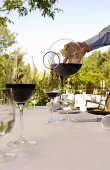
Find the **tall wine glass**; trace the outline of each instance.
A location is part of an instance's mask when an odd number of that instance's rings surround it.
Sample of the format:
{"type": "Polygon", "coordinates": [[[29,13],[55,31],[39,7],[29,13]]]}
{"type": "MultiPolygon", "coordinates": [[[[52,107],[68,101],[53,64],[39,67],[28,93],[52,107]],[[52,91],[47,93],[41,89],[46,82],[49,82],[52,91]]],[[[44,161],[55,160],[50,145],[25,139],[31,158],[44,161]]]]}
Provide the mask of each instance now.
{"type": "Polygon", "coordinates": [[[23,115],[23,111],[25,103],[31,98],[30,97],[34,94],[36,86],[36,73],[37,71],[34,64],[33,59],[32,57],[15,56],[11,56],[9,59],[7,70],[7,76],[6,87],[8,88],[12,88],[12,91],[14,99],[17,104],[19,109],[20,119],[20,135],[18,139],[14,141],[9,142],[8,145],[8,146],[13,147],[27,147],[32,146],[37,144],[38,143],[34,140],[29,140],[25,138],[24,133],[23,115]]]}
{"type": "Polygon", "coordinates": [[[53,107],[53,102],[55,98],[60,92],[59,80],[59,76],[57,75],[56,74],[52,69],[51,71],[46,74],[46,73],[45,71],[45,76],[43,77],[45,77],[43,81],[44,81],[43,86],[44,93],[49,97],[50,101],[50,109],[49,107],[50,113],[51,115],[49,120],[43,123],[49,124],[53,124],[60,123],[59,121],[54,120],[53,115],[53,109],[54,105],[53,107]]]}
{"type": "MultiPolygon", "coordinates": [[[[13,102],[7,95],[7,90],[9,89],[0,89],[0,97],[1,101],[0,106],[0,138],[4,137],[5,136],[10,133],[10,132],[12,129],[14,125],[15,119],[15,107],[13,102]]],[[[16,155],[15,154],[11,152],[7,152],[2,150],[0,150],[0,162],[3,162],[12,160],[16,158],[16,155]]]]}

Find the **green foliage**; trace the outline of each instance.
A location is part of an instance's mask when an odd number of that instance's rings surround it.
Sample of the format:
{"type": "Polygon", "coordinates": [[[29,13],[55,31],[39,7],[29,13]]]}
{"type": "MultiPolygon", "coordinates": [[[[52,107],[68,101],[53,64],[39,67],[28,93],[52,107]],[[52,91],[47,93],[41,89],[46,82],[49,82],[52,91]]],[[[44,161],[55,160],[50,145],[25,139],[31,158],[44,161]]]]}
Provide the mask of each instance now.
{"type": "MultiPolygon", "coordinates": [[[[48,77],[49,76],[44,74],[46,73],[38,73],[37,68],[34,68],[31,73],[31,77],[29,77],[30,67],[29,65],[25,65],[23,61],[23,57],[27,54],[25,52],[21,52],[21,49],[19,48],[15,50],[8,54],[8,47],[11,47],[16,41],[16,39],[15,34],[12,33],[8,30],[6,25],[1,24],[0,31],[0,36],[1,40],[0,45],[0,87],[4,87],[6,82],[6,78],[8,81],[9,77],[6,77],[6,74],[9,70],[7,66],[9,57],[13,57],[13,61],[11,64],[13,64],[15,59],[18,63],[19,61],[19,68],[18,68],[20,71],[15,80],[19,83],[28,79],[32,80],[35,74],[37,76],[36,87],[36,91],[34,95],[38,100],[37,106],[38,105],[44,105],[48,102],[48,97],[44,94],[43,89],[44,84],[47,85],[46,80],[47,82],[48,77]],[[45,75],[47,77],[46,79],[44,79],[45,75]]],[[[76,74],[72,75],[68,78],[64,78],[64,89],[75,89],[78,93],[78,90],[82,89],[86,89],[87,94],[88,93],[92,93],[94,88],[101,88],[100,85],[101,80],[105,81],[106,88],[110,88],[110,49],[107,50],[107,51],[103,53],[99,51],[95,51],[91,53],[91,54],[84,58],[83,63],[81,68],[76,74]]],[[[51,73],[51,79],[49,87],[51,87],[51,81],[55,81],[54,85],[56,85],[57,81],[56,80],[56,76],[52,71],[51,73]]],[[[10,75],[14,71],[10,64],[10,75]]],[[[32,104],[30,100],[29,102],[32,104]]],[[[5,19],[4,22],[5,24],[5,19]]]]}
{"type": "Polygon", "coordinates": [[[15,34],[10,32],[10,29],[9,31],[6,25],[2,25],[2,23],[0,23],[0,53],[4,53],[7,49],[9,47],[11,47],[15,42],[16,44],[16,38],[15,37],[16,35],[15,34]]]}
{"type": "Polygon", "coordinates": [[[101,88],[100,86],[100,82],[101,80],[105,80],[106,89],[110,87],[110,64],[109,66],[110,60],[110,49],[107,49],[109,50],[104,53],[99,52],[101,51],[95,51],[90,55],[88,56],[84,59],[82,67],[79,72],[75,75],[73,76],[76,76],[78,74],[80,78],[81,81],[82,79],[82,85],[83,83],[85,90],[86,88],[87,93],[91,93],[92,92],[94,88],[101,88]]]}
{"type": "Polygon", "coordinates": [[[49,88],[47,89],[52,90],[59,86],[59,82],[58,77],[60,76],[57,76],[55,72],[54,72],[52,69],[48,75],[47,73],[43,79],[43,88],[45,89],[49,88]],[[58,80],[58,81],[57,82],[57,80],[58,80]]]}
{"type": "Polygon", "coordinates": [[[16,43],[16,36],[13,32],[12,34],[9,29],[8,30],[6,23],[5,25],[6,21],[4,20],[1,21],[0,19],[0,87],[3,87],[5,83],[6,77],[6,73],[8,60],[9,56],[8,52],[7,52],[9,47],[10,47],[14,44],[16,43]],[[4,25],[1,23],[4,22],[4,25]]]}
{"type": "Polygon", "coordinates": [[[70,76],[71,77],[64,78],[64,88],[65,90],[71,88],[69,89],[74,89],[78,94],[78,90],[83,89],[87,92],[85,93],[93,93],[94,88],[98,88],[99,89],[101,88],[100,83],[102,79],[103,81],[104,79],[106,88],[110,88],[110,49],[109,49],[104,53],[103,53],[99,51],[95,51],[86,57],[84,59],[83,64],[80,70],[75,74],[70,76]]]}
{"type": "Polygon", "coordinates": [[[39,79],[38,79],[36,83],[36,93],[34,95],[38,97],[35,97],[39,100],[38,101],[37,105],[39,106],[42,105],[46,105],[46,104],[49,100],[45,93],[44,92],[42,87],[43,85],[43,81],[39,79]]]}
{"type": "Polygon", "coordinates": [[[41,73],[38,73],[37,77],[36,86],[36,91],[34,95],[38,100],[37,106],[38,105],[46,105],[46,104],[49,100],[47,96],[44,92],[43,90],[45,85],[47,84],[47,78],[48,76],[45,71],[41,73]]]}
{"type": "Polygon", "coordinates": [[[20,48],[16,49],[18,50],[15,50],[11,53],[10,54],[8,58],[8,61],[6,67],[7,83],[9,82],[10,83],[19,83],[24,82],[24,80],[29,78],[28,74],[30,71],[30,67],[28,65],[24,65],[24,63],[23,58],[26,53],[20,51],[20,48]],[[15,77],[12,76],[16,75],[15,76],[15,77]],[[14,73],[16,72],[17,74],[14,73]]]}
{"type": "MultiPolygon", "coordinates": [[[[86,89],[87,94],[88,93],[92,93],[94,88],[99,88],[100,90],[100,82],[101,80],[105,80],[105,82],[106,88],[110,88],[110,49],[104,53],[98,52],[96,51],[91,54],[84,59],[83,64],[81,68],[76,74],[72,75],[68,78],[64,78],[64,88],[65,90],[70,88],[71,89],[75,89],[77,92],[78,94],[78,90],[82,89],[86,89]]],[[[38,101],[36,105],[44,105],[49,101],[48,97],[44,94],[43,90],[44,84],[47,85],[47,83],[48,75],[45,75],[45,72],[41,73],[38,73],[35,69],[34,73],[36,72],[37,77],[36,84],[36,91],[34,95],[34,96],[38,101]],[[43,78],[46,77],[45,79],[43,78]]],[[[18,80],[21,81],[24,79],[24,74],[23,76],[24,72],[26,76],[25,78],[28,78],[28,72],[30,71],[30,67],[28,64],[26,67],[22,61],[22,57],[26,54],[20,52],[20,49],[18,49],[11,54],[13,57],[17,55],[21,56],[21,60],[19,60],[20,64],[21,73],[18,77],[18,80]]],[[[0,87],[3,87],[5,79],[6,79],[6,66],[8,59],[9,56],[5,54],[0,56],[0,78],[1,76],[0,83],[0,87]]],[[[56,79],[56,75],[53,73],[51,73],[51,79],[52,81],[56,79]]],[[[28,104],[32,105],[31,101],[30,100],[28,104]]],[[[51,85],[52,84],[48,85],[51,86],[51,85]]]]}
{"type": "Polygon", "coordinates": [[[3,55],[1,56],[0,54],[0,88],[4,87],[6,76],[6,66],[8,59],[8,55],[3,55]]]}
{"type": "Polygon", "coordinates": [[[57,8],[56,7],[57,0],[6,0],[2,1],[2,4],[0,8],[0,12],[3,14],[4,12],[4,16],[5,17],[1,16],[1,23],[3,24],[7,22],[5,21],[13,22],[7,17],[7,13],[8,14],[13,11],[17,11],[20,17],[21,16],[25,16],[29,14],[30,12],[39,10],[40,11],[42,16],[45,17],[47,16],[53,19],[54,19],[56,13],[61,12],[59,11],[63,11],[61,9],[57,8]]]}
{"type": "Polygon", "coordinates": [[[78,92],[78,90],[83,89],[85,89],[87,93],[92,93],[94,88],[98,88],[99,89],[101,88],[100,85],[101,80],[104,80],[105,82],[106,88],[110,88],[110,49],[109,49],[104,53],[103,53],[99,51],[95,51],[91,53],[91,54],[84,58],[82,66],[80,70],[75,74],[70,76],[69,78],[69,82],[68,83],[68,78],[65,78],[64,81],[64,89],[69,89],[67,88],[74,89],[78,92]]]}

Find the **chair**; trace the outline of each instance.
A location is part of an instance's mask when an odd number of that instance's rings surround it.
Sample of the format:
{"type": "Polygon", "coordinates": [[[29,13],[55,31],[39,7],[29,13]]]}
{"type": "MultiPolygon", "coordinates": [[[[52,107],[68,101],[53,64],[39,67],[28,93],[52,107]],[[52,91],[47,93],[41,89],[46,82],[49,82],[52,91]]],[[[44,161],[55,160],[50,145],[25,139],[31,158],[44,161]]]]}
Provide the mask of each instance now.
{"type": "Polygon", "coordinates": [[[106,104],[105,105],[105,109],[106,111],[110,111],[110,93],[107,97],[106,104]]]}
{"type": "Polygon", "coordinates": [[[91,110],[99,110],[106,111],[110,111],[110,92],[107,90],[104,89],[100,91],[102,92],[100,93],[101,97],[99,102],[95,100],[86,100],[86,108],[89,113],[91,110]],[[98,106],[92,107],[88,107],[88,103],[91,104],[89,103],[93,103],[98,106]]]}

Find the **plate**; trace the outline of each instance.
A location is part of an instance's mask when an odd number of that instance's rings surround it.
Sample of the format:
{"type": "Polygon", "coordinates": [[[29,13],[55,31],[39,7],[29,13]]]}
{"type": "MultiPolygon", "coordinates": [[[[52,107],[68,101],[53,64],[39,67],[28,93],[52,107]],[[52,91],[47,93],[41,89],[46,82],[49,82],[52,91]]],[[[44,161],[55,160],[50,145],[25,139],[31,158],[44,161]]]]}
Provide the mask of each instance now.
{"type": "Polygon", "coordinates": [[[110,111],[98,110],[88,110],[88,114],[89,113],[97,115],[105,115],[103,116],[110,114],[110,111]]]}

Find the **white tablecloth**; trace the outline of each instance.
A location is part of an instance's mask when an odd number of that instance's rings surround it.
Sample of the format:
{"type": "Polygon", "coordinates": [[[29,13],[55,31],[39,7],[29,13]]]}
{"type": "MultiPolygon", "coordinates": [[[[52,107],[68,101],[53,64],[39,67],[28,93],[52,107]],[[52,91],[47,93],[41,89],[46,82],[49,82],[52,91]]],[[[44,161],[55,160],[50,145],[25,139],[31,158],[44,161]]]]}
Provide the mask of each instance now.
{"type": "MultiPolygon", "coordinates": [[[[42,122],[49,119],[50,114],[48,110],[44,107],[39,107],[35,109],[25,109],[24,118],[24,133],[26,137],[30,139],[34,139],[38,141],[38,143],[35,147],[31,148],[19,149],[12,149],[12,151],[16,153],[17,157],[15,160],[3,163],[0,163],[0,170],[110,170],[110,132],[103,129],[100,122],[92,122],[80,123],[64,122],[60,124],[54,125],[47,125],[42,122]]],[[[0,139],[0,148],[5,149],[8,142],[15,139],[19,136],[19,114],[16,114],[16,120],[15,125],[13,129],[8,136],[0,139]]],[[[97,117],[86,113],[79,113],[77,114],[73,114],[69,115],[73,118],[86,117],[97,117]]],[[[60,114],[56,112],[54,114],[54,118],[59,120],[65,116],[65,114],[60,114]]],[[[9,150],[11,149],[6,148],[9,150]]]]}

